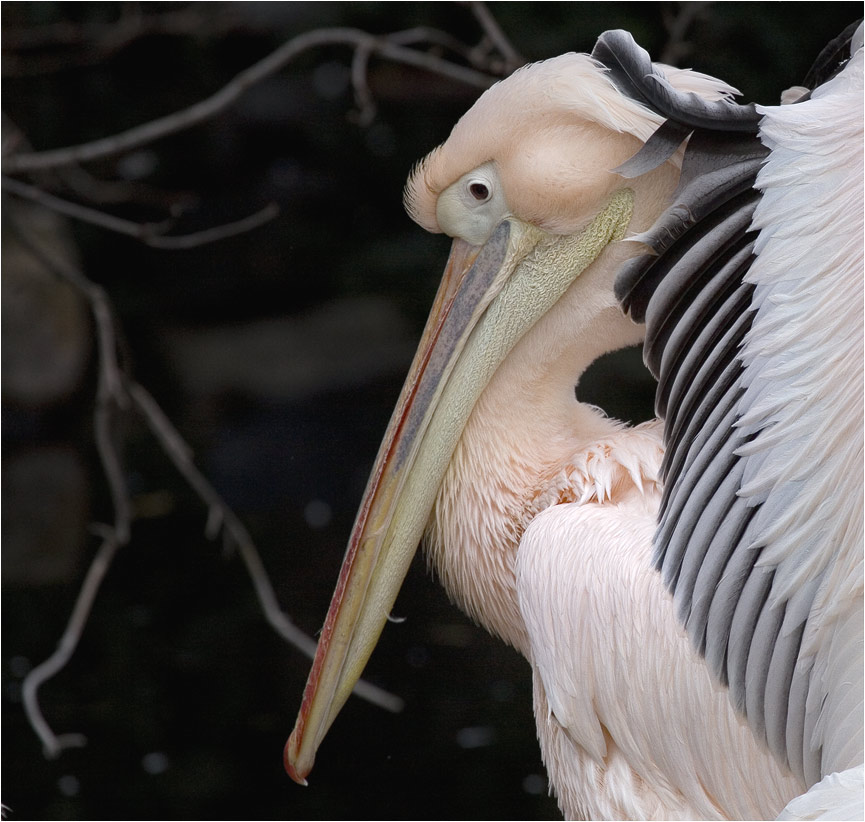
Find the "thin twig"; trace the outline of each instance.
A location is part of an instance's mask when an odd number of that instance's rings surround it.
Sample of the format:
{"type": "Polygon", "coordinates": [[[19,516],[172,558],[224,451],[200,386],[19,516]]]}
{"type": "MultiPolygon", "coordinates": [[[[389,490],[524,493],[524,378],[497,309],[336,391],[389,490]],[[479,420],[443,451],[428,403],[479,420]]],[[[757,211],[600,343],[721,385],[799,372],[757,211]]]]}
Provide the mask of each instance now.
{"type": "MultiPolygon", "coordinates": [[[[208,508],[207,531],[214,535],[214,524],[222,528],[231,545],[236,548],[246,567],[267,620],[277,633],[310,658],[314,657],[317,643],[294,625],[280,607],[274,590],[255,545],[247,529],[193,462],[190,449],[149,392],[137,382],[129,382],[127,387],[131,398],[178,471],[208,508]]],[[[373,704],[393,712],[399,712],[403,706],[402,699],[362,680],[355,686],[355,693],[373,704]]]]}
{"type": "Polygon", "coordinates": [[[22,683],[22,700],[28,720],[41,741],[46,758],[56,758],[64,749],[86,745],[86,737],[81,734],[68,734],[56,735],[46,721],[40,707],[38,693],[40,687],[64,668],[74,654],[81,637],[97,593],[120,545],[114,529],[105,526],[106,533],[85,577],[66,627],[55,652],[47,659],[29,672],[22,683]]]}
{"type": "Polygon", "coordinates": [[[237,221],[186,235],[164,236],[162,232],[169,230],[174,221],[168,220],[157,223],[138,223],[113,216],[102,211],[65,200],[41,189],[8,177],[2,177],[2,189],[19,197],[41,204],[63,215],[132,237],[151,247],[166,250],[185,250],[247,232],[275,218],[279,212],[278,205],[272,203],[255,213],[237,221]]]}
{"type": "Polygon", "coordinates": [[[155,236],[146,240],[146,244],[152,247],[164,250],[184,250],[193,248],[248,232],[274,219],[279,213],[279,206],[275,203],[271,203],[258,211],[240,220],[185,235],[169,236],[155,236]]]}
{"type": "Polygon", "coordinates": [[[489,66],[473,61],[474,48],[468,45],[452,35],[444,31],[426,26],[417,26],[387,35],[387,39],[395,44],[403,46],[413,46],[425,44],[439,47],[448,51],[473,64],[475,68],[485,72],[489,72],[489,66]]]}
{"type": "Polygon", "coordinates": [[[142,37],[156,34],[172,36],[191,36],[202,38],[239,27],[240,23],[227,4],[212,4],[208,10],[202,11],[198,2],[176,10],[144,14],[138,8],[129,13],[130,4],[121,4],[122,14],[115,22],[76,23],[65,21],[35,26],[3,28],[3,76],[38,76],[83,66],[95,65],[113,57],[142,37]]]}
{"type": "Polygon", "coordinates": [[[133,237],[146,243],[160,233],[169,229],[174,221],[170,220],[157,223],[137,223],[120,218],[95,209],[68,201],[34,186],[3,176],[1,189],[17,196],[40,204],[60,214],[107,229],[111,231],[133,237]]]}
{"type": "Polygon", "coordinates": [[[199,197],[187,191],[174,191],[161,189],[138,180],[106,179],[99,179],[82,166],[70,165],[56,169],[54,173],[59,185],[73,192],[80,198],[91,204],[96,203],[102,206],[109,204],[131,204],[165,210],[174,215],[189,211],[193,205],[201,201],[199,197]]]}
{"type": "Polygon", "coordinates": [[[368,64],[371,52],[368,46],[360,45],[354,51],[351,67],[351,80],[357,109],[356,118],[359,125],[366,127],[374,120],[376,112],[376,104],[367,82],[368,64]]]}
{"type": "MultiPolygon", "coordinates": [[[[433,45],[451,52],[469,63],[478,70],[493,74],[500,73],[479,52],[477,47],[471,47],[446,32],[424,26],[419,26],[386,35],[386,39],[392,44],[406,47],[422,45],[433,45]]],[[[357,109],[352,118],[362,126],[368,126],[376,115],[376,105],[368,83],[369,60],[375,50],[368,44],[359,44],[354,51],[351,67],[351,79],[357,109]]],[[[490,77],[488,85],[495,79],[490,77]]]]}
{"type": "Polygon", "coordinates": [[[22,684],[22,696],[26,715],[43,744],[45,755],[50,758],[57,756],[65,747],[85,745],[85,738],[80,734],[55,735],[45,720],[39,706],[38,691],[42,684],[63,669],[74,654],[102,582],[118,549],[129,541],[131,529],[131,516],[129,496],[114,428],[116,413],[128,405],[123,388],[117,356],[116,335],[110,303],[103,289],[90,281],[73,267],[48,255],[13,218],[6,214],[23,245],[41,262],[67,280],[85,296],[93,314],[97,338],[98,368],[97,400],[94,415],[94,433],[96,445],[112,499],[114,524],[95,526],[102,537],[102,543],[88,571],[57,649],[49,658],[28,673],[22,684]]]}
{"type": "Polygon", "coordinates": [[[372,52],[394,61],[417,67],[478,88],[487,88],[496,78],[467,67],[457,65],[434,55],[403,47],[385,37],[375,36],[361,30],[348,28],[331,28],[304,33],[285,43],[260,61],[237,75],[215,94],[189,107],[117,134],[91,142],[52,150],[7,156],[3,160],[3,171],[10,174],[56,167],[74,163],[81,163],[116,155],[193,126],[213,116],[235,102],[248,88],[277,71],[304,51],[324,45],[364,46],[372,52]]]}
{"type": "Polygon", "coordinates": [[[505,74],[510,74],[517,68],[525,64],[525,60],[510,42],[484,2],[468,2],[469,7],[481,26],[486,35],[505,60],[505,74]]]}
{"type": "Polygon", "coordinates": [[[112,49],[126,44],[141,36],[152,34],[189,34],[198,32],[212,18],[213,14],[203,14],[194,7],[198,4],[186,4],[181,8],[153,14],[130,13],[128,5],[120,4],[121,14],[115,21],[80,23],[64,21],[32,26],[8,26],[3,29],[3,51],[31,51],[44,48],[80,47],[88,51],[112,49]]]}
{"type": "Polygon", "coordinates": [[[675,65],[690,53],[691,49],[685,38],[688,31],[694,22],[710,4],[709,2],[678,2],[674,3],[663,3],[661,7],[663,22],[668,34],[668,38],[659,58],[660,62],[675,65]]]}

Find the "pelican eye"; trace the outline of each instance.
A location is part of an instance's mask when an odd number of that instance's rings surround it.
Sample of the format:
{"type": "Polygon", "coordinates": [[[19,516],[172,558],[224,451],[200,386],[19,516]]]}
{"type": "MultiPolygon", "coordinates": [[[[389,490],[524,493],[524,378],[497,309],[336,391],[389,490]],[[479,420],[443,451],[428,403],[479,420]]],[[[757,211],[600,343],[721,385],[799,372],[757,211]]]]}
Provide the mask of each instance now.
{"type": "Polygon", "coordinates": [[[474,199],[479,202],[485,202],[490,199],[491,193],[488,185],[483,182],[477,181],[471,181],[468,187],[469,192],[474,199]]]}
{"type": "Polygon", "coordinates": [[[494,162],[490,161],[467,172],[440,193],[436,202],[436,218],[441,231],[453,237],[458,237],[473,245],[481,245],[487,241],[496,226],[509,211],[504,195],[503,186],[494,162]]]}

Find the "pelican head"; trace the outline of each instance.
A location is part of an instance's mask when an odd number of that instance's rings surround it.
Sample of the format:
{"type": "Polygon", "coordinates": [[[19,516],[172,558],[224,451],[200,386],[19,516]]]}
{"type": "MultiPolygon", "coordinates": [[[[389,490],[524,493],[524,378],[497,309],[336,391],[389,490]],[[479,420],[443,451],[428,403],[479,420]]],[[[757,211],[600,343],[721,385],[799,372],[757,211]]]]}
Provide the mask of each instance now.
{"type": "MultiPolygon", "coordinates": [[[[413,169],[404,198],[409,215],[426,230],[453,237],[450,256],[416,355],[386,433],[357,516],[295,726],[285,749],[285,765],[293,780],[304,784],[324,735],[351,692],[380,635],[410,563],[428,525],[442,482],[476,405],[501,367],[540,326],[547,330],[534,350],[551,360],[565,355],[558,340],[591,325],[585,364],[563,361],[561,402],[574,402],[573,386],[581,368],[602,352],[638,342],[642,332],[618,309],[611,284],[620,265],[642,249],[639,243],[621,241],[649,227],[668,204],[679,178],[679,154],[637,179],[626,180],[614,170],[634,155],[662,122],[658,116],[619,92],[602,67],[586,54],[568,54],[523,68],[487,91],[455,126],[449,138],[413,169]],[[565,300],[570,312],[549,320],[565,300]]],[[[512,591],[501,590],[501,608],[452,589],[451,594],[481,622],[521,650],[523,643],[512,591]]],[[[698,92],[710,99],[726,97],[734,90],[705,76],[669,69],[666,77],[678,90],[698,92]]]]}

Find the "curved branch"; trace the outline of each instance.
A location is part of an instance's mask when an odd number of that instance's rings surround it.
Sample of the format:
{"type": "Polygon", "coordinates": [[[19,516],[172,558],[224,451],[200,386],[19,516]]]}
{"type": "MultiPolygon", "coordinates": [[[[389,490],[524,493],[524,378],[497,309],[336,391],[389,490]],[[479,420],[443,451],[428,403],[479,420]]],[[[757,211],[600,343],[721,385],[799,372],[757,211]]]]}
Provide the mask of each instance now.
{"type": "Polygon", "coordinates": [[[85,296],[90,306],[96,330],[98,358],[98,375],[97,398],[94,414],[94,434],[97,449],[112,499],[114,521],[112,525],[95,525],[94,529],[102,538],[102,543],[85,577],[66,627],[56,650],[49,658],[28,673],[22,684],[22,698],[27,717],[43,744],[46,757],[55,758],[64,748],[84,745],[87,740],[80,734],[55,735],[41,713],[38,700],[38,691],[42,684],[64,668],[75,652],[99,589],[119,548],[128,543],[131,531],[131,514],[129,496],[113,424],[117,412],[128,406],[118,362],[115,327],[110,303],[103,289],[89,280],[74,268],[47,255],[12,218],[11,223],[23,245],[45,265],[68,281],[85,296]]]}
{"type": "Polygon", "coordinates": [[[56,758],[64,749],[86,745],[86,737],[81,734],[55,734],[45,719],[39,703],[38,690],[48,680],[52,678],[66,666],[75,652],[101,584],[121,544],[114,529],[108,526],[100,526],[104,533],[103,541],[87,572],[66,627],[55,652],[47,659],[30,671],[22,682],[22,701],[27,718],[42,743],[46,758],[56,758]]]}
{"type": "Polygon", "coordinates": [[[169,229],[173,221],[169,220],[158,223],[137,223],[117,217],[92,208],[65,200],[39,188],[5,176],[0,183],[3,190],[18,197],[37,203],[65,216],[102,227],[111,231],[133,237],[146,242],[150,239],[169,229]]]}
{"type": "Polygon", "coordinates": [[[64,21],[24,27],[3,27],[3,76],[37,76],[78,67],[93,65],[121,52],[139,39],[149,35],[188,36],[202,37],[239,27],[237,16],[230,7],[224,10],[220,6],[201,11],[199,2],[163,11],[144,13],[138,4],[120,3],[120,15],[114,22],[80,22],[64,21]]]}
{"type": "Polygon", "coordinates": [[[374,119],[376,112],[376,104],[367,82],[368,65],[371,52],[367,46],[358,46],[354,52],[351,67],[351,77],[357,111],[357,122],[362,126],[368,126],[374,119]]]}
{"type": "Polygon", "coordinates": [[[681,2],[677,3],[663,3],[661,7],[662,21],[667,32],[668,38],[659,58],[660,62],[678,66],[680,60],[688,55],[691,49],[686,40],[687,33],[691,26],[700,16],[710,4],[709,2],[681,2]]]}
{"type": "Polygon", "coordinates": [[[278,216],[280,211],[279,206],[273,202],[258,211],[236,221],[184,235],[166,236],[153,236],[144,241],[149,246],[164,250],[184,250],[193,248],[248,232],[272,220],[278,216]]]}
{"type": "Polygon", "coordinates": [[[166,250],[185,250],[247,232],[275,218],[280,211],[274,202],[251,215],[234,222],[184,235],[165,236],[161,233],[170,228],[173,221],[168,220],[157,223],[138,223],[113,216],[105,212],[65,200],[41,189],[8,177],[2,177],[2,189],[14,195],[40,204],[63,215],[132,237],[151,247],[166,250]]]}
{"type": "Polygon", "coordinates": [[[51,168],[109,157],[130,150],[201,123],[233,104],[247,89],[280,69],[303,52],[323,45],[346,45],[365,48],[374,53],[391,60],[420,68],[478,88],[486,88],[498,79],[473,69],[457,65],[431,54],[420,52],[400,45],[387,37],[375,36],[361,30],[348,28],[332,28],[312,31],[291,39],[257,63],[241,72],[215,94],[185,109],[114,135],[83,144],[52,150],[7,156],[3,161],[3,171],[10,174],[51,168]]]}
{"type": "Polygon", "coordinates": [[[484,2],[468,2],[469,7],[491,43],[499,51],[505,62],[506,74],[510,74],[517,68],[525,64],[526,60],[519,53],[510,42],[484,2]]]}
{"type": "MultiPolygon", "coordinates": [[[[208,508],[206,532],[210,537],[215,537],[221,529],[231,545],[236,548],[246,567],[267,620],[276,632],[310,659],[314,658],[317,643],[294,625],[280,607],[274,590],[257,549],[247,529],[193,462],[190,449],[148,391],[138,383],[130,382],[128,386],[129,395],[176,468],[208,508]]],[[[361,680],[355,688],[355,693],[373,704],[393,712],[401,711],[404,703],[400,698],[365,681],[361,680]]]]}

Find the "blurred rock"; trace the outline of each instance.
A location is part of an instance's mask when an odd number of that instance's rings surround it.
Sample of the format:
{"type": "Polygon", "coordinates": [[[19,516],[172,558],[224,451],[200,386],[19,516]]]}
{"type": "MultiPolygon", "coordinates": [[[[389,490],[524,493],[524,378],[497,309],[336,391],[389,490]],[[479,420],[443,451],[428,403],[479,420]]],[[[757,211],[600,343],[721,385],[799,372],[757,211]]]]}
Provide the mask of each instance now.
{"type": "Polygon", "coordinates": [[[243,324],[202,329],[176,328],[166,331],[163,336],[165,354],[186,390],[199,397],[239,394],[263,400],[294,401],[326,391],[351,389],[382,377],[405,371],[416,346],[410,323],[390,300],[367,296],[340,298],[302,316],[257,320],[243,324]]]}
{"type": "MultiPolygon", "coordinates": [[[[61,402],[69,397],[82,382],[91,346],[91,331],[87,306],[78,293],[44,265],[20,242],[14,231],[4,228],[2,239],[2,397],[4,405],[8,403],[29,408],[40,408],[61,402]]],[[[75,261],[75,248],[64,221],[44,209],[16,203],[8,205],[36,242],[53,258],[75,261]]]]}
{"type": "Polygon", "coordinates": [[[89,512],[89,497],[87,473],[79,455],[71,447],[48,446],[20,452],[4,453],[2,463],[3,481],[2,485],[3,583],[23,586],[67,583],[77,571],[86,535],[89,512]]]}

